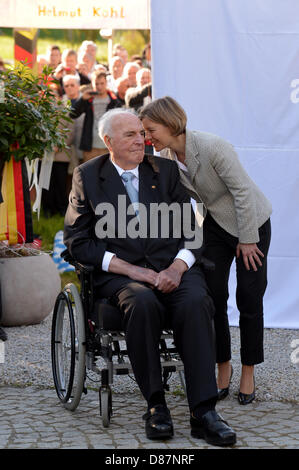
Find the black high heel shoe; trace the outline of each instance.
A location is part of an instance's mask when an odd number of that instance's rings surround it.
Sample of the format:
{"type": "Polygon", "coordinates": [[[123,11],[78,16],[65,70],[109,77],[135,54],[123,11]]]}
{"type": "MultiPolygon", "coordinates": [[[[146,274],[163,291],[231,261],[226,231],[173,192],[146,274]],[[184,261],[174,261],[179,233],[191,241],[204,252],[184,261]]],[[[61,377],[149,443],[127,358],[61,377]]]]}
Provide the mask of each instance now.
{"type": "Polygon", "coordinates": [[[231,373],[229,381],[229,386],[226,388],[218,389],[218,401],[222,400],[228,396],[229,392],[229,388],[231,381],[233,373],[233,367],[231,364],[231,373]]]}
{"type": "Polygon", "coordinates": [[[255,398],[255,378],[253,377],[254,384],[254,388],[252,393],[250,394],[245,394],[239,391],[238,398],[239,404],[242,405],[247,405],[251,403],[255,398]]]}

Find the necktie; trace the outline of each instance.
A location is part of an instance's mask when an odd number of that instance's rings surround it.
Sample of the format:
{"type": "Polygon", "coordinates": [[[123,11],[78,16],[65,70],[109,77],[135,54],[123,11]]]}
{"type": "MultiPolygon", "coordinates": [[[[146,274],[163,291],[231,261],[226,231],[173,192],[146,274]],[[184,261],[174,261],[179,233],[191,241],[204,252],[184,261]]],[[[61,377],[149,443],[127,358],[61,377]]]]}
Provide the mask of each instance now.
{"type": "MultiPolygon", "coordinates": [[[[121,177],[125,184],[126,189],[132,203],[132,204],[137,203],[138,203],[139,199],[138,196],[138,192],[135,188],[132,182],[135,175],[131,172],[124,172],[121,176],[121,177]]],[[[138,211],[135,212],[138,214],[138,211]]]]}

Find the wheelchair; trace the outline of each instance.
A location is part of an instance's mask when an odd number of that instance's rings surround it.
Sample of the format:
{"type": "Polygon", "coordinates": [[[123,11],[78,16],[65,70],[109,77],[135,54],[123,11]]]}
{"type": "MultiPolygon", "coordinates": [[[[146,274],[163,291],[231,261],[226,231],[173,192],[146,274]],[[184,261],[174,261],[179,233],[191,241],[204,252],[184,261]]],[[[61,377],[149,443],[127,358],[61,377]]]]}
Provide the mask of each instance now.
{"type": "MultiPolygon", "coordinates": [[[[74,266],[80,282],[80,293],[75,284],[71,283],[66,285],[57,297],[53,312],[51,338],[51,356],[53,379],[57,395],[61,403],[66,409],[73,411],[78,407],[83,393],[87,394],[86,378],[88,369],[96,374],[99,379],[99,408],[103,426],[108,428],[113,414],[112,401],[112,386],[114,376],[118,375],[133,374],[125,343],[125,335],[122,325],[122,316],[120,310],[107,299],[100,298],[95,294],[93,280],[94,267],[76,262],[66,249],[61,255],[67,262],[74,266]]],[[[159,345],[163,383],[164,389],[169,390],[168,381],[173,372],[178,372],[182,388],[186,392],[184,372],[184,367],[174,344],[172,331],[166,326],[162,332],[159,345]]]]}

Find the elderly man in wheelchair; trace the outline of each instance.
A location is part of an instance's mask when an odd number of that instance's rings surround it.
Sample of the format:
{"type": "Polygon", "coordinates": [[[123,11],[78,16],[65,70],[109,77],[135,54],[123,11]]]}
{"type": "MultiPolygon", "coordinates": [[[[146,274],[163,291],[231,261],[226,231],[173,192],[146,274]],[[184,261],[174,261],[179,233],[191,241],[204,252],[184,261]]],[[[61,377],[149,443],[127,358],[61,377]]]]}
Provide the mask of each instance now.
{"type": "Polygon", "coordinates": [[[213,323],[214,305],[208,293],[203,270],[205,261],[201,256],[201,250],[196,238],[197,228],[189,197],[182,188],[176,163],[163,158],[144,154],[144,131],[141,122],[136,115],[120,107],[106,113],[99,123],[99,133],[110,152],[86,162],[75,169],[65,222],[64,241],[68,249],[67,259],[74,263],[79,273],[81,282],[81,295],[72,285],[67,287],[57,300],[53,318],[52,343],[53,372],[57,392],[67,408],[75,409],[84,390],[85,366],[97,368],[95,358],[99,355],[106,356],[108,367],[102,370],[102,385],[100,389],[101,410],[108,406],[107,426],[112,412],[110,385],[113,368],[121,370],[122,362],[113,367],[112,354],[124,357],[116,345],[116,335],[123,331],[130,365],[138,385],[147,403],[147,411],[144,416],[146,436],[150,439],[167,439],[173,436],[173,424],[164,393],[165,377],[175,362],[183,364],[186,394],[190,410],[191,436],[204,439],[210,444],[222,446],[233,445],[236,441],[236,434],[215,410],[217,398],[213,323]],[[63,371],[63,329],[65,308],[77,318],[69,321],[73,340],[69,349],[72,359],[67,379],[63,371]],[[160,356],[166,330],[171,330],[177,356],[164,367],[160,356]],[[182,215],[189,212],[189,225],[182,215]],[[118,315],[118,325],[113,323],[118,315]]]}

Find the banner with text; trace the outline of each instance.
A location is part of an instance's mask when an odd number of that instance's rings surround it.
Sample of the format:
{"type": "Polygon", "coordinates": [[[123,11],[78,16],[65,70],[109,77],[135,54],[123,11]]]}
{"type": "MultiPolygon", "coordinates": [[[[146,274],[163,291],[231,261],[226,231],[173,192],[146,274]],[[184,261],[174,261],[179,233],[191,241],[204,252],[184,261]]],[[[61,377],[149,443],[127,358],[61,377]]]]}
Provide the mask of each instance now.
{"type": "Polygon", "coordinates": [[[30,28],[77,29],[98,29],[102,28],[117,29],[150,29],[150,0],[66,0],[62,1],[58,0],[0,0],[0,27],[8,27],[19,28],[26,27],[30,28]]]}
{"type": "MultiPolygon", "coordinates": [[[[188,127],[216,134],[231,142],[235,147],[242,163],[252,178],[273,204],[272,228],[272,241],[268,261],[268,286],[265,298],[265,326],[299,328],[299,212],[298,208],[299,194],[299,29],[298,0],[208,0],[151,0],[151,30],[152,40],[153,90],[155,98],[170,95],[177,99],[188,113],[188,127]]],[[[236,284],[233,270],[231,274],[229,307],[231,324],[238,325],[238,314],[234,300],[236,284]]]]}

